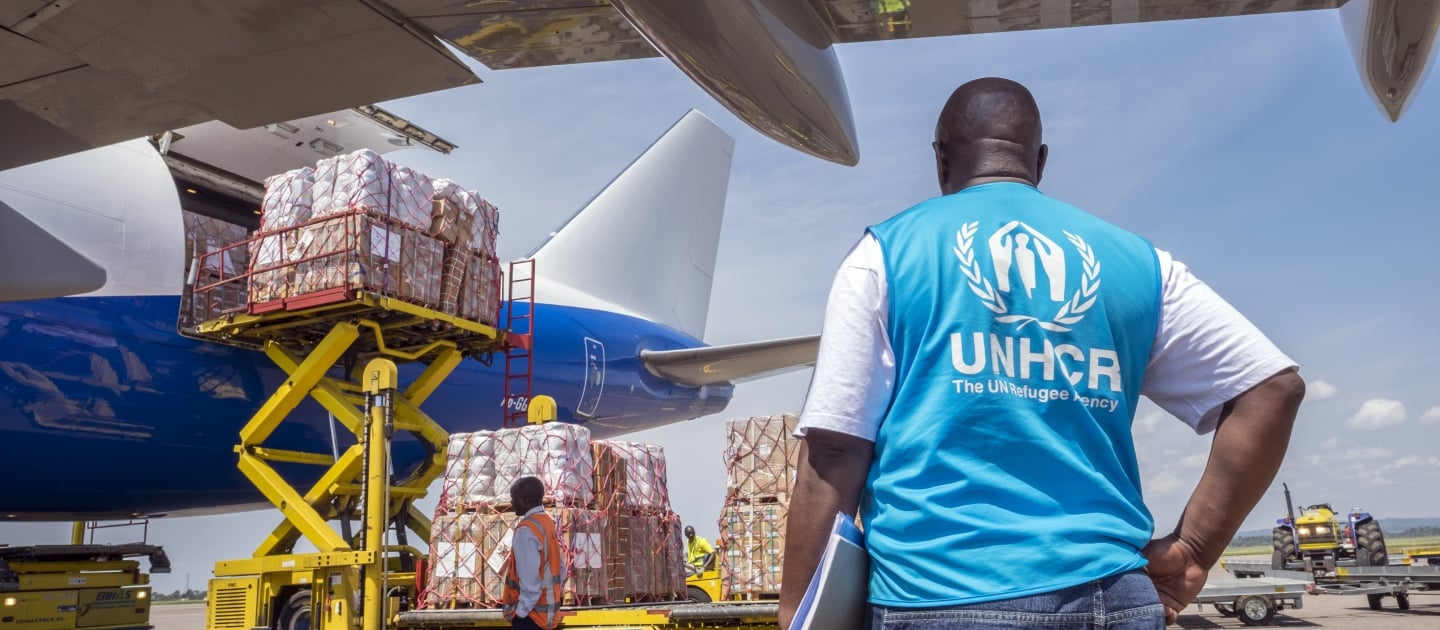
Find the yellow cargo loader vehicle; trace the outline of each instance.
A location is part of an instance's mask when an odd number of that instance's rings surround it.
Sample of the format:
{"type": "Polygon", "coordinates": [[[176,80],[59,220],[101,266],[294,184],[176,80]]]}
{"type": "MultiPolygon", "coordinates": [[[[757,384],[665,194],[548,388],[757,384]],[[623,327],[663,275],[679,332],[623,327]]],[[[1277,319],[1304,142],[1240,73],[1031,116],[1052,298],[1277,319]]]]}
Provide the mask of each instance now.
{"type": "Polygon", "coordinates": [[[24,628],[36,630],[66,630],[78,628],[93,630],[113,630],[150,627],[151,592],[147,574],[141,571],[137,557],[148,556],[153,573],[169,573],[169,561],[161,547],[144,544],[78,544],[0,547],[0,628],[24,628]]]}

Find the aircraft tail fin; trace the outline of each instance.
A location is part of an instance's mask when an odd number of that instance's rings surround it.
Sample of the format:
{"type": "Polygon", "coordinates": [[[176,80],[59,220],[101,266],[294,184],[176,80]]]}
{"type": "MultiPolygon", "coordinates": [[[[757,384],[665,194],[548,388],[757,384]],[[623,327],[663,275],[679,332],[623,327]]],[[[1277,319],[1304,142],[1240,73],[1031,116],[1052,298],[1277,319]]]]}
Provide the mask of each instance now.
{"type": "Polygon", "coordinates": [[[700,340],[704,334],[734,145],[734,140],[702,113],[694,110],[687,113],[561,228],[531,254],[536,261],[536,301],[618,312],[669,326],[700,340]]]}

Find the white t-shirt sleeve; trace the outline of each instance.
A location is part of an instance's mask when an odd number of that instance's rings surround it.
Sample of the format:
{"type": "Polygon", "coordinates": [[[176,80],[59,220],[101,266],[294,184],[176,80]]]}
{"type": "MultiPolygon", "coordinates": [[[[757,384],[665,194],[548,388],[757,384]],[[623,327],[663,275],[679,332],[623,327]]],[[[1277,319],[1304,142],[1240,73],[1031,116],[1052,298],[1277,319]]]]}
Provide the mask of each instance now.
{"type": "Polygon", "coordinates": [[[1216,429],[1222,405],[1274,375],[1297,365],[1278,349],[1258,328],[1203,282],[1193,276],[1184,264],[1173,260],[1169,253],[1157,249],[1162,277],[1162,302],[1160,319],[1146,372],[1142,394],[1202,434],[1216,429]]]}
{"type": "Polygon", "coordinates": [[[871,234],[867,232],[842,262],[835,276],[827,305],[816,365],[796,433],[801,438],[811,428],[830,430],[874,441],[882,419],[889,406],[895,378],[895,358],[888,336],[888,300],[882,247],[871,234]]]}

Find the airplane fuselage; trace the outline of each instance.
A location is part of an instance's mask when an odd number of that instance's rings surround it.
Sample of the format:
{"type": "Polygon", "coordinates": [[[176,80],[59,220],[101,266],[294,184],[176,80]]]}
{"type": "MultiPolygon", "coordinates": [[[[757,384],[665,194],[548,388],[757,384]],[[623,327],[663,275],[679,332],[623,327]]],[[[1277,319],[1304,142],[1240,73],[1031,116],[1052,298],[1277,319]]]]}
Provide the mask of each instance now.
{"type": "MultiPolygon", "coordinates": [[[[0,497],[0,516],[57,519],[218,512],[264,501],[237,469],[234,449],[239,431],[286,375],[260,352],[180,336],[175,327],[179,296],[81,297],[0,304],[0,477],[9,481],[0,497]]],[[[649,321],[596,310],[540,304],[536,306],[534,393],[555,397],[561,420],[586,424],[598,438],[718,412],[728,403],[730,387],[685,388],[650,375],[636,359],[640,350],[696,347],[702,343],[649,321]]],[[[467,359],[426,403],[423,409],[451,432],[497,429],[502,425],[503,356],[488,365],[467,359]]],[[[342,425],[335,439],[327,412],[309,400],[266,443],[272,447],[327,454],[350,443],[342,425]]],[[[404,471],[420,459],[419,443],[402,441],[395,444],[396,471],[404,471]]],[[[319,475],[318,467],[293,465],[281,471],[300,480],[319,475]]],[[[411,365],[401,372],[413,378],[421,368],[411,365]]]]}

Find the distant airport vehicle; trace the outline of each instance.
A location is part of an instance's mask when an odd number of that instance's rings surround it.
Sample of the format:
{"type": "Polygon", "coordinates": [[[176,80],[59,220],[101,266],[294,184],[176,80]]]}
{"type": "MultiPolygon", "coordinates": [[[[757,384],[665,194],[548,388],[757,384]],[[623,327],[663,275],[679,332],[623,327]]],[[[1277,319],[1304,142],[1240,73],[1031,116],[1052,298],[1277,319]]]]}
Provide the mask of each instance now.
{"type": "Polygon", "coordinates": [[[710,94],[761,133],[798,150],[839,163],[856,165],[860,152],[845,80],[836,53],[837,44],[942,36],[1120,24],[1335,8],[1365,87],[1388,118],[1396,121],[1412,102],[1427,73],[1440,16],[1440,3],[1433,0],[1060,0],[1040,2],[956,2],[952,0],[829,0],[822,2],[755,0],[643,0],[460,2],[453,0],[364,0],[317,2],[286,0],[120,0],[89,2],[10,2],[0,13],[0,54],[8,61],[0,83],[0,168],[8,168],[215,119],[244,129],[480,81],[442,42],[495,70],[666,56],[710,94]]]}
{"type": "Polygon", "coordinates": [[[1384,537],[1379,523],[1372,515],[1357,508],[1342,517],[1328,504],[1317,504],[1306,507],[1297,518],[1287,485],[1283,484],[1287,506],[1287,517],[1278,520],[1273,532],[1272,568],[1311,571],[1329,571],[1341,564],[1360,566],[1386,566],[1389,562],[1384,537]]]}

